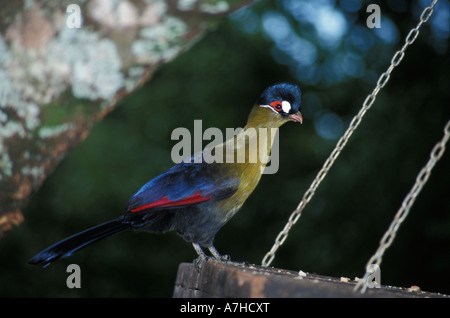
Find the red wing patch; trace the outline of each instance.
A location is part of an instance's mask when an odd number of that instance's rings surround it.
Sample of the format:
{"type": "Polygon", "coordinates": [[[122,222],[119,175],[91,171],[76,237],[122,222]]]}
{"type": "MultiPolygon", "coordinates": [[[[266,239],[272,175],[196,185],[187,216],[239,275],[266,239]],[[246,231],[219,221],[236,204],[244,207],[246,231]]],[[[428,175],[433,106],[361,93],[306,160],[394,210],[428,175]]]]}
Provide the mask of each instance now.
{"type": "Polygon", "coordinates": [[[158,200],[148,204],[130,210],[130,212],[136,212],[151,208],[159,208],[179,206],[194,204],[203,202],[208,200],[214,195],[212,195],[208,197],[203,197],[198,191],[197,193],[189,197],[187,197],[177,201],[172,201],[167,198],[167,194],[158,200]]]}

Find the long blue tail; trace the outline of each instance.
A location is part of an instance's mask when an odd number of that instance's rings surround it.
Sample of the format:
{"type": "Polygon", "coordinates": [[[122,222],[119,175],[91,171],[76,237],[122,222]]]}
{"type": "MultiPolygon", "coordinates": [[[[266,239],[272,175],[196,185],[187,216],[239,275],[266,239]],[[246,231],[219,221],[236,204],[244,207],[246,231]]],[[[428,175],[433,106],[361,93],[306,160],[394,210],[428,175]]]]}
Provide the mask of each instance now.
{"type": "Polygon", "coordinates": [[[28,263],[34,265],[38,265],[44,267],[48,266],[55,261],[59,259],[68,257],[77,251],[93,243],[117,233],[118,233],[130,228],[130,225],[122,222],[123,217],[107,222],[101,224],[76,234],[56,243],[40,252],[30,259],[28,263]]]}

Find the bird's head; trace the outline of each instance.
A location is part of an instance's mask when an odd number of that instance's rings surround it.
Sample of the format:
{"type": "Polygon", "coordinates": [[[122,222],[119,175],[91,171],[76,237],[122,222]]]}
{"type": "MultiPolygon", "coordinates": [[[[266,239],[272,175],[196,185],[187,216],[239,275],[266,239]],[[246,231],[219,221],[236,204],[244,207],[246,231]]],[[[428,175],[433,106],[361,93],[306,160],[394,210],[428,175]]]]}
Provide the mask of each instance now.
{"type": "Polygon", "coordinates": [[[275,84],[265,89],[259,98],[249,117],[249,121],[253,121],[266,122],[275,126],[280,126],[288,121],[292,121],[302,123],[303,119],[300,109],[301,101],[301,91],[296,85],[285,83],[278,83],[280,84],[275,84]]]}

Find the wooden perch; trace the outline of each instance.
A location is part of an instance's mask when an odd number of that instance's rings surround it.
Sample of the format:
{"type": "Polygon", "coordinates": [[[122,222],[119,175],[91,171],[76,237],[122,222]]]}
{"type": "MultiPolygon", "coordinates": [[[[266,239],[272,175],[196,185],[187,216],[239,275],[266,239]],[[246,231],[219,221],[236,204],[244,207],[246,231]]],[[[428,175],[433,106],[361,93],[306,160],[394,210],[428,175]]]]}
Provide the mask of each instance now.
{"type": "Polygon", "coordinates": [[[340,279],[307,273],[300,274],[297,272],[232,262],[219,262],[213,259],[209,259],[201,264],[180,263],[174,290],[173,297],[178,298],[285,298],[312,297],[373,297],[396,298],[450,297],[442,294],[419,291],[419,287],[403,288],[388,286],[380,286],[380,288],[368,288],[365,294],[353,290],[357,282],[344,278],[340,279]]]}
{"type": "Polygon", "coordinates": [[[204,0],[184,1],[142,0],[37,1],[11,1],[3,3],[0,9],[0,235],[23,220],[22,210],[31,192],[36,190],[69,150],[85,138],[93,126],[116,107],[118,101],[134,91],[150,78],[157,67],[172,60],[195,43],[211,26],[232,11],[252,1],[248,0],[233,1],[229,0],[211,1],[204,0]]]}

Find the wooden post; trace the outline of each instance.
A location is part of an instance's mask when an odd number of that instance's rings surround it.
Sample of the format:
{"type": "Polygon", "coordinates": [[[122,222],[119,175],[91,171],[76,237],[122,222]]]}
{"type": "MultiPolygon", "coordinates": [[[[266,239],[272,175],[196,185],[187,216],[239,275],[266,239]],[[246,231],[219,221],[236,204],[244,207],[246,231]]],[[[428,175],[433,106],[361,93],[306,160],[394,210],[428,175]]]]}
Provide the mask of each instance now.
{"type": "Polygon", "coordinates": [[[380,288],[368,288],[365,294],[353,291],[356,281],[343,278],[336,278],[306,273],[301,275],[297,272],[273,268],[267,268],[259,266],[233,262],[220,262],[211,258],[206,261],[180,264],[173,294],[173,298],[203,298],[207,297],[216,298],[286,298],[309,297],[376,297],[391,298],[400,297],[404,298],[441,297],[450,297],[439,293],[422,292],[419,288],[403,288],[387,286],[380,286],[380,288]]]}

